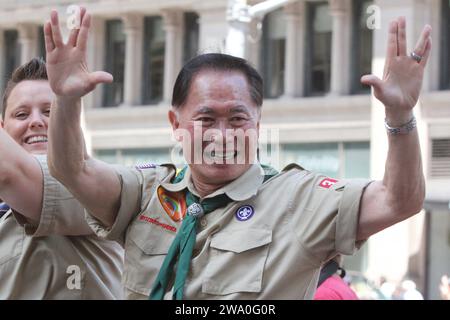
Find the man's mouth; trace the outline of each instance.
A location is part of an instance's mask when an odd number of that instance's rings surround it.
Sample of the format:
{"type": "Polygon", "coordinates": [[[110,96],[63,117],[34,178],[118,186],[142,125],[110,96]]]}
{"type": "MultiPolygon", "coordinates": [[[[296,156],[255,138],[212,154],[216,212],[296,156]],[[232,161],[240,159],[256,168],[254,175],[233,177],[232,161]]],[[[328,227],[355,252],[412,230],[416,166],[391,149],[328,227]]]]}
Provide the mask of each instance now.
{"type": "Polygon", "coordinates": [[[48,142],[48,140],[47,136],[41,135],[37,135],[39,136],[32,136],[25,139],[25,143],[29,144],[42,143],[48,142]]]}
{"type": "Polygon", "coordinates": [[[237,151],[223,152],[218,152],[214,150],[211,153],[211,158],[213,158],[217,160],[229,160],[235,158],[237,155],[237,151]]]}

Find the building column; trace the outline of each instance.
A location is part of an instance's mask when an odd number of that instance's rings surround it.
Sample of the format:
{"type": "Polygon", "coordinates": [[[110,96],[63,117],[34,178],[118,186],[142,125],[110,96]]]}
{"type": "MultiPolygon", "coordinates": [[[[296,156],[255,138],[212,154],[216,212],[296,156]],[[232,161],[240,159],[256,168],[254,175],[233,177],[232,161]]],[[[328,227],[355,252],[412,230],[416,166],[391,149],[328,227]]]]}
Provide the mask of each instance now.
{"type": "MultiPolygon", "coordinates": [[[[252,37],[249,39],[247,39],[246,44],[246,56],[245,58],[258,70],[260,67],[260,60],[261,50],[262,40],[261,42],[262,34],[262,30],[260,35],[259,35],[257,30],[252,37]]],[[[257,27],[258,22],[254,22],[255,26],[254,28],[256,31],[257,27]]]]}
{"type": "Polygon", "coordinates": [[[173,87],[178,73],[182,67],[183,49],[183,15],[181,11],[164,11],[163,14],[164,27],[166,40],[165,46],[164,69],[163,98],[164,103],[170,103],[172,96],[173,87]]]}
{"type": "Polygon", "coordinates": [[[27,62],[38,55],[38,26],[34,24],[19,24],[17,30],[18,28],[18,42],[21,47],[21,51],[20,64],[21,65],[27,62]]]}
{"type": "Polygon", "coordinates": [[[228,27],[225,14],[226,7],[208,8],[207,6],[207,2],[203,2],[195,8],[199,15],[199,52],[203,53],[214,52],[225,52],[225,43],[228,27]]]}
{"type": "Polygon", "coordinates": [[[285,69],[284,88],[285,91],[283,96],[290,98],[301,96],[303,95],[304,79],[304,48],[305,22],[304,24],[305,1],[288,4],[285,8],[286,22],[287,26],[286,35],[285,69]]]}
{"type": "MultiPolygon", "coordinates": [[[[434,0],[419,0],[415,2],[417,9],[415,14],[421,16],[418,20],[431,25],[432,29],[432,40],[433,38],[432,48],[425,72],[423,87],[423,91],[432,91],[439,90],[440,84],[440,54],[442,50],[441,45],[442,41],[437,41],[434,39],[441,39],[442,28],[441,9],[441,4],[434,0]]],[[[417,25],[416,29],[420,29],[424,26],[417,25]]]]}
{"type": "MultiPolygon", "coordinates": [[[[89,34],[87,50],[87,59],[88,67],[90,71],[97,71],[104,70],[105,66],[105,20],[102,18],[97,16],[93,16],[91,22],[90,34],[89,34]]],[[[103,99],[103,95],[104,85],[100,84],[97,88],[90,93],[83,99],[84,103],[84,107],[88,109],[94,108],[98,108],[102,107],[103,99]]]]}
{"type": "Polygon", "coordinates": [[[351,57],[350,45],[351,17],[351,4],[349,0],[329,0],[330,9],[330,13],[332,17],[332,44],[331,67],[330,95],[345,95],[349,93],[350,89],[349,76],[350,72],[349,68],[351,57]]]}
{"type": "Polygon", "coordinates": [[[124,83],[124,106],[132,106],[141,104],[141,91],[142,69],[143,36],[143,16],[136,14],[127,14],[123,17],[124,31],[126,38],[125,60],[124,83]]]}

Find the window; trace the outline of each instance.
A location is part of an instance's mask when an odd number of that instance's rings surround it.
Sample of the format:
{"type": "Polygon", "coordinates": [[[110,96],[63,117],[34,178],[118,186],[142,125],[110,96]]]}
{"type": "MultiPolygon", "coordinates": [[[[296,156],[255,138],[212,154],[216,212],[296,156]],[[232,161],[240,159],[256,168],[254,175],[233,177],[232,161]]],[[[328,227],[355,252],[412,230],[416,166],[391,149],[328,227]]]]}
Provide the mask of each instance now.
{"type": "Polygon", "coordinates": [[[196,13],[190,12],[185,12],[184,15],[184,54],[183,59],[184,63],[185,63],[194,57],[198,55],[199,41],[199,23],[198,21],[199,17],[196,13]]]}
{"type": "Polygon", "coordinates": [[[442,67],[441,80],[441,89],[445,90],[446,89],[450,89],[450,0],[442,0],[442,11],[441,9],[442,15],[442,42],[441,40],[442,45],[441,62],[442,67]]]}
{"type": "Polygon", "coordinates": [[[5,56],[4,65],[4,86],[7,82],[11,76],[13,71],[20,65],[20,46],[18,42],[18,30],[4,30],[4,58],[5,56]]]}
{"type": "Polygon", "coordinates": [[[262,52],[261,60],[262,62],[262,72],[264,80],[264,94],[266,98],[275,98],[281,96],[284,92],[285,55],[286,43],[286,22],[284,16],[283,10],[280,9],[270,13],[264,18],[263,25],[262,52]]]}
{"type": "Polygon", "coordinates": [[[348,142],[343,144],[343,155],[341,163],[341,167],[343,170],[341,176],[349,179],[354,178],[370,178],[370,144],[367,142],[348,142]]]}
{"type": "Polygon", "coordinates": [[[372,0],[368,1],[354,0],[353,3],[352,17],[353,21],[352,49],[353,57],[351,63],[351,94],[364,93],[370,93],[370,86],[361,85],[360,79],[363,75],[371,73],[372,58],[373,42],[372,44],[373,34],[372,30],[367,27],[367,17],[368,19],[367,8],[374,3],[372,0]]]}
{"type": "Polygon", "coordinates": [[[330,90],[331,60],[332,19],[329,13],[329,5],[325,2],[309,3],[307,5],[307,30],[310,30],[307,34],[306,57],[306,70],[305,93],[310,96],[317,95],[322,95],[326,93],[330,90]]]}
{"type": "Polygon", "coordinates": [[[450,139],[432,139],[432,150],[430,168],[430,177],[436,179],[446,179],[450,178],[450,139]]]}
{"type": "Polygon", "coordinates": [[[124,96],[124,79],[125,57],[125,36],[123,30],[123,23],[119,20],[110,20],[106,22],[105,70],[113,75],[114,79],[113,83],[109,84],[105,84],[104,90],[103,103],[104,107],[118,106],[123,102],[124,96]]]}
{"type": "Polygon", "coordinates": [[[96,150],[95,153],[96,158],[111,164],[119,164],[127,166],[132,166],[142,164],[151,163],[160,164],[164,163],[171,162],[171,154],[169,148],[154,148],[150,149],[110,149],[96,150]]]}
{"type": "Polygon", "coordinates": [[[281,147],[281,165],[283,167],[290,163],[297,163],[306,169],[317,173],[321,173],[327,176],[337,178],[368,178],[370,175],[370,146],[368,142],[349,142],[341,143],[324,143],[302,144],[286,144],[281,147]]]}
{"type": "Polygon", "coordinates": [[[46,55],[45,42],[44,31],[44,27],[42,26],[41,25],[38,29],[38,52],[37,50],[38,57],[42,57],[45,61],[46,59],[46,55]]]}
{"type": "Polygon", "coordinates": [[[144,63],[143,72],[143,104],[149,104],[156,103],[161,101],[163,96],[164,64],[165,48],[165,33],[163,29],[163,22],[162,17],[153,16],[149,17],[146,17],[144,21],[144,46],[143,65],[144,63]]]}
{"type": "Polygon", "coordinates": [[[286,145],[282,147],[281,157],[283,166],[293,162],[298,164],[305,168],[314,172],[319,172],[331,177],[338,177],[339,173],[339,162],[338,143],[321,143],[319,144],[302,144],[286,145]]]}

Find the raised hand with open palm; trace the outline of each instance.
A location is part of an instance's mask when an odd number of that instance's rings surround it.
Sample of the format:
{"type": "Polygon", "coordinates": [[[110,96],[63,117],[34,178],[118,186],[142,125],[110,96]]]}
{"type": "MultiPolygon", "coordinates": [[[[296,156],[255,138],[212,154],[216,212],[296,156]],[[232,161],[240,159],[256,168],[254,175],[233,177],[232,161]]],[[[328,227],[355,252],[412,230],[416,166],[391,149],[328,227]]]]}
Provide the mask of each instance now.
{"type": "Polygon", "coordinates": [[[72,29],[67,43],[64,43],[62,36],[57,12],[54,9],[51,13],[51,19],[44,26],[45,44],[47,56],[47,71],[50,85],[56,96],[78,99],[90,92],[100,83],[109,83],[113,81],[112,75],[106,72],[101,71],[95,72],[89,72],[86,61],[86,51],[88,35],[91,19],[85,8],[80,8],[80,29],[72,29]]]}
{"type": "Polygon", "coordinates": [[[424,28],[413,52],[420,59],[416,60],[407,54],[406,25],[405,18],[401,17],[391,23],[389,29],[388,44],[383,79],[380,79],[374,75],[366,75],[361,78],[362,83],[373,87],[375,97],[385,105],[387,121],[392,126],[398,126],[407,122],[412,117],[412,110],[417,103],[422,85],[425,66],[426,66],[431,49],[431,28],[428,24],[424,28]]]}

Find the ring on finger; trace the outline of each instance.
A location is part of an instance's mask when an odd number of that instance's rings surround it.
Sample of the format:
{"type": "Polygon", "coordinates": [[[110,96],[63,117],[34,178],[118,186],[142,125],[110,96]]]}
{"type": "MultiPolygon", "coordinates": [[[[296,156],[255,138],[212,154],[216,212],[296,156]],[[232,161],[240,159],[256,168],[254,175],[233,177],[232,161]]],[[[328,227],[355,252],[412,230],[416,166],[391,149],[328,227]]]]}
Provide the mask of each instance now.
{"type": "Polygon", "coordinates": [[[423,56],[419,55],[413,51],[412,51],[410,55],[412,59],[413,59],[417,62],[420,63],[423,58],[423,56]]]}

